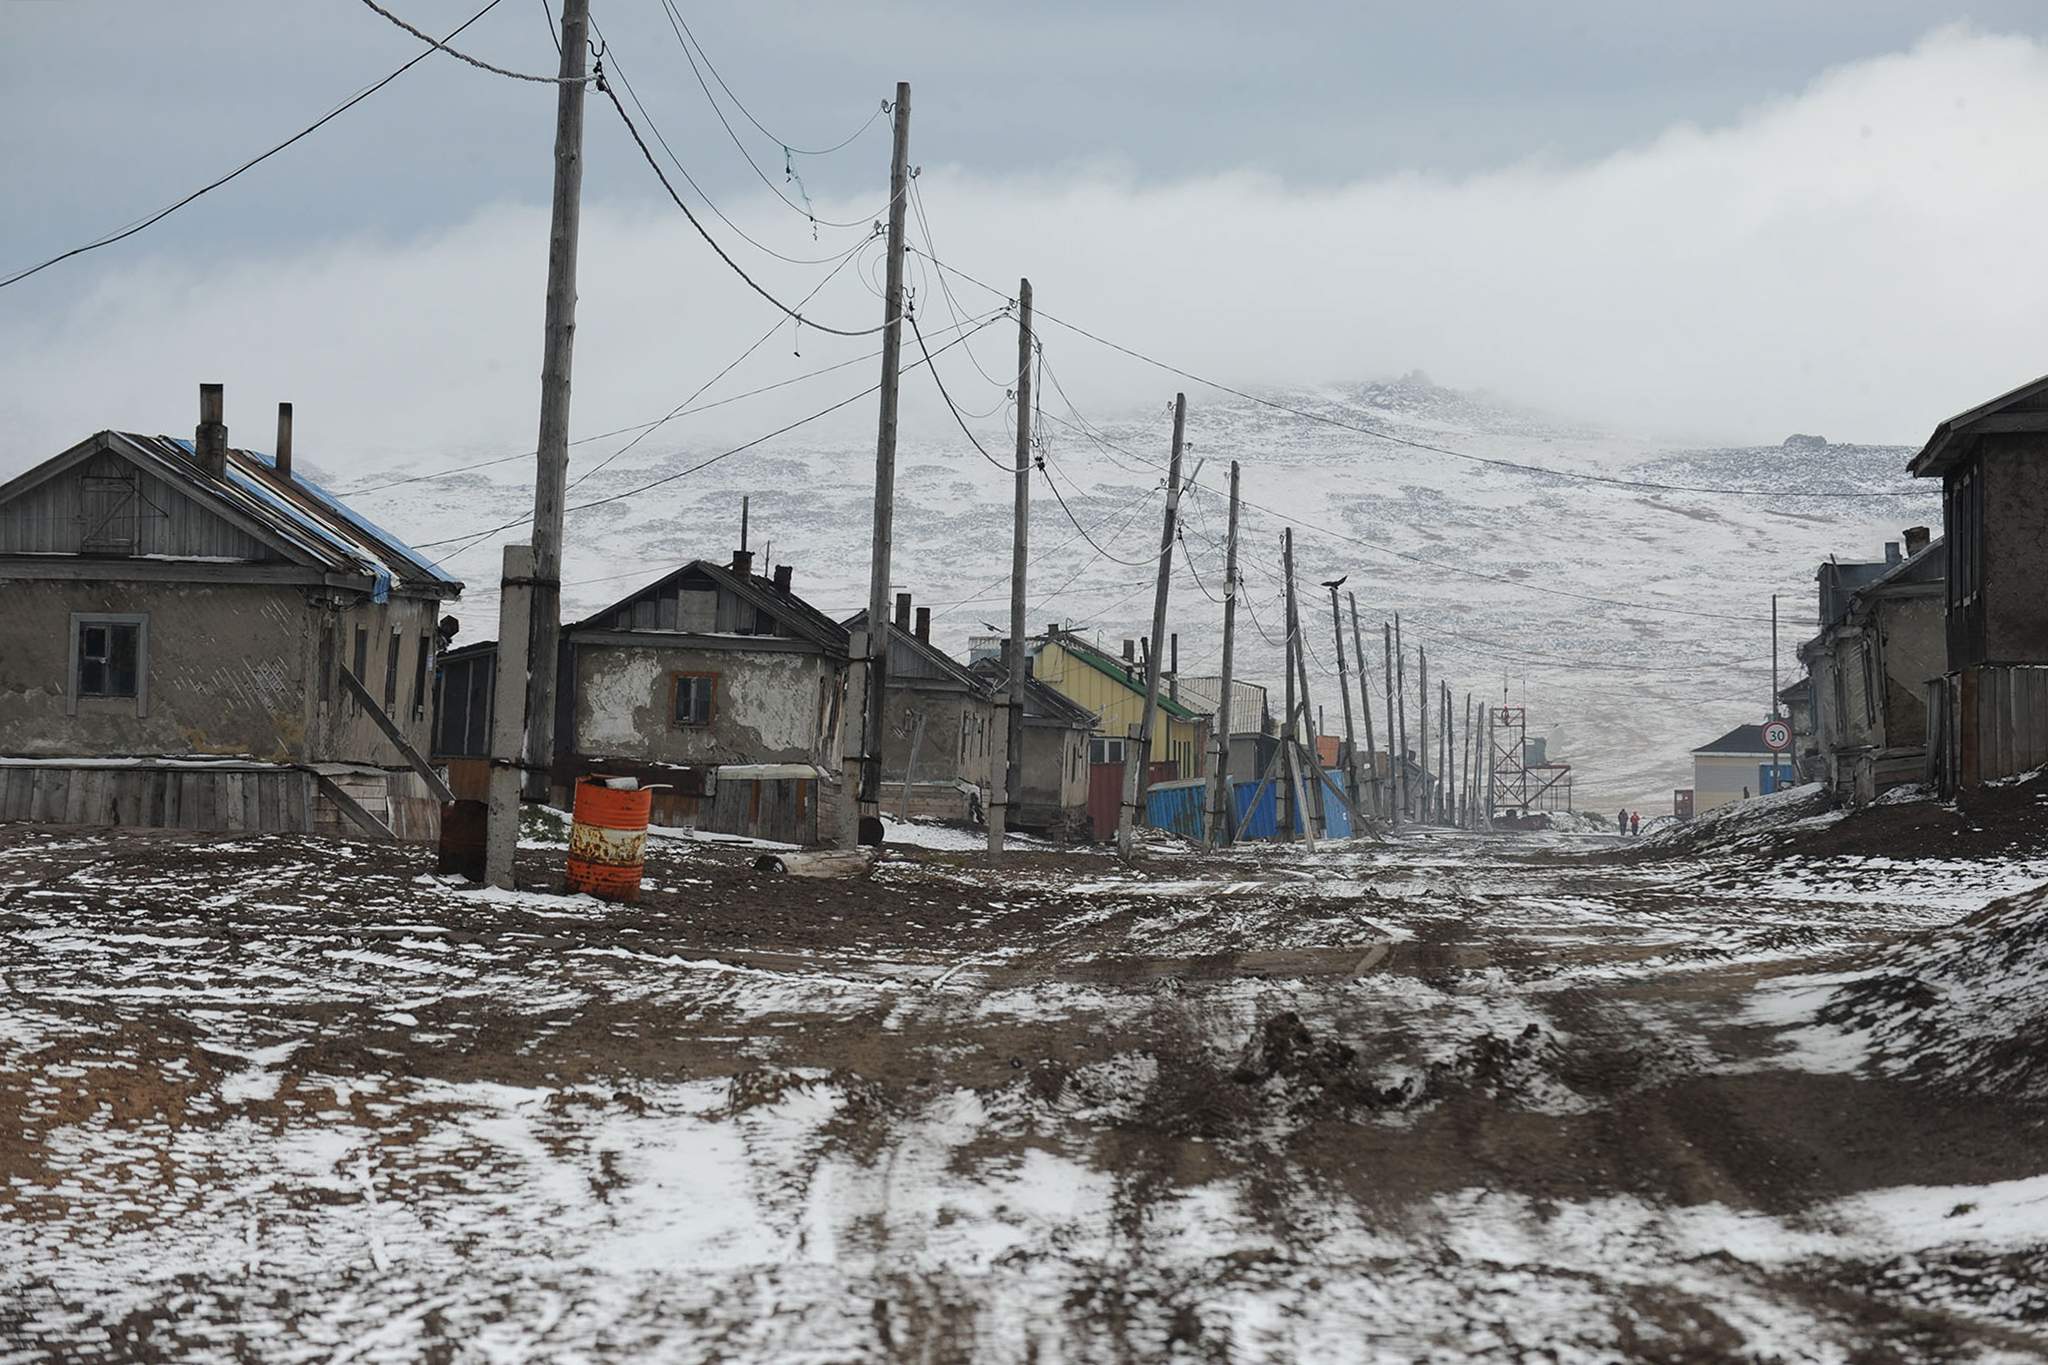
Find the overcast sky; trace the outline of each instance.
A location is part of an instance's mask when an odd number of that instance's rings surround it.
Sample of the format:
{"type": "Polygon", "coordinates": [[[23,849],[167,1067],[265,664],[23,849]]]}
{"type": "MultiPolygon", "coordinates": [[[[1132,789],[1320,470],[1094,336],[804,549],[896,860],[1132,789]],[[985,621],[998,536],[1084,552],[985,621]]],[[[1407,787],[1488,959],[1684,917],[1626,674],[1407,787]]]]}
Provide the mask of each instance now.
{"type": "MultiPolygon", "coordinates": [[[[1770,442],[1797,428],[1844,439],[1917,443],[1940,417],[2047,369],[2048,12],[2037,4],[1848,3],[1669,5],[782,4],[681,7],[719,72],[774,138],[726,111],[777,189],[795,198],[776,138],[816,147],[840,141],[905,77],[914,83],[913,151],[935,251],[1006,290],[1028,272],[1046,310],[1239,383],[1320,383],[1422,370],[1651,438],[1770,442]]],[[[298,145],[141,235],[0,292],[0,415],[11,434],[0,472],[17,470],[101,426],[187,430],[199,379],[229,383],[231,417],[291,396],[316,432],[348,421],[367,464],[529,439],[533,431],[554,94],[434,56],[298,145]]],[[[353,0],[156,5],[90,0],[0,2],[1,274],[133,221],[285,136],[414,54],[420,45],[353,0]]],[[[604,99],[591,98],[575,427],[585,433],[660,413],[714,373],[774,321],[680,222],[604,99]]],[[[658,3],[596,4],[612,57],[683,164],[729,216],[785,255],[837,256],[862,232],[811,228],[774,199],[717,122],[658,3]]],[[[888,142],[880,120],[840,153],[794,161],[821,215],[866,222],[885,194],[888,142]]],[[[506,66],[545,72],[556,60],[541,0],[504,0],[457,43],[506,66]]],[[[1149,405],[1175,384],[1051,331],[1065,373],[1104,407],[1149,405]]],[[[748,362],[754,384],[859,352],[864,344],[785,334],[748,362]]],[[[850,327],[872,325],[880,308],[852,268],[819,293],[812,315],[850,327]]],[[[781,295],[800,297],[829,268],[771,261],[713,222],[731,251],[781,295]]],[[[419,26],[445,32],[482,0],[390,0],[419,26]]]]}

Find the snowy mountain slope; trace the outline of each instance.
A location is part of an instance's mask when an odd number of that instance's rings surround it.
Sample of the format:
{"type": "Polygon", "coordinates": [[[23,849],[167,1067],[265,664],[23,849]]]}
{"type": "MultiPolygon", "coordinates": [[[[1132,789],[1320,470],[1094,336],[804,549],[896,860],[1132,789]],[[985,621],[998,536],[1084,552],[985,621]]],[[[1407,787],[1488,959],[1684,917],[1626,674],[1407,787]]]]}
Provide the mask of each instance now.
{"type": "MultiPolygon", "coordinates": [[[[1280,685],[1280,528],[1292,519],[1316,692],[1329,731],[1342,730],[1325,581],[1343,574],[1365,620],[1376,729],[1384,741],[1385,713],[1380,623],[1399,611],[1408,657],[1408,727],[1416,730],[1416,645],[1430,651],[1430,673],[1478,696],[1527,703],[1532,728],[1577,769],[1580,805],[1668,810],[1670,787],[1690,784],[1689,748],[1765,713],[1770,685],[1770,594],[1782,593],[1781,669],[1792,678],[1796,643],[1813,632],[1813,569],[1823,558],[1872,559],[1909,524],[1940,525],[1937,496],[1903,477],[1907,451],[1894,447],[1662,449],[1410,378],[1267,395],[1289,405],[1471,454],[1636,481],[1783,490],[1770,498],[1618,487],[1483,465],[1358,434],[1243,401],[1190,393],[1188,462],[1204,461],[1175,569],[1170,616],[1187,674],[1218,669],[1228,461],[1242,461],[1244,585],[1237,660],[1239,676],[1280,685]],[[1817,490],[1911,491],[1912,496],[1843,500],[1799,496],[1817,490]]],[[[872,438],[854,427],[812,435],[806,428],[635,496],[570,516],[564,611],[587,613],[683,559],[726,556],[737,542],[740,495],[752,496],[753,546],[795,567],[796,589],[835,615],[865,604],[872,493],[872,438]]],[[[1032,629],[1056,619],[1116,642],[1147,632],[1170,420],[1163,403],[1100,422],[1096,441],[1056,394],[1044,398],[1048,472],[1033,482],[1032,629]],[[1072,514],[1119,564],[1096,553],[1050,495],[1050,477],[1072,514]]],[[[952,650],[1006,617],[1011,485],[938,409],[906,421],[899,461],[893,580],[935,611],[935,635],[952,650]]],[[[513,519],[530,508],[530,465],[519,462],[358,496],[364,511],[421,542],[513,519]]],[[[732,445],[665,431],[573,489],[571,506],[683,472],[732,445]]],[[[510,530],[449,561],[468,580],[462,640],[495,635],[496,546],[520,533],[510,530]]],[[[1001,411],[971,426],[995,459],[1012,449],[1001,411]]],[[[572,477],[597,464],[606,446],[593,442],[572,459],[572,477]]],[[[795,399],[759,424],[767,430],[810,409],[795,399]]]]}

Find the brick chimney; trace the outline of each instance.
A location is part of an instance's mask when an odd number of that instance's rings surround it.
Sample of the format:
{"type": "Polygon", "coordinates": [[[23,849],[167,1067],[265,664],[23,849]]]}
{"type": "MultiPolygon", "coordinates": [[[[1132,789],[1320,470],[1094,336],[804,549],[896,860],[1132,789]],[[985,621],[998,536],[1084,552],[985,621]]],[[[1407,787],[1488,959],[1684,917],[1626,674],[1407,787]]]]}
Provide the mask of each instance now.
{"type": "Polygon", "coordinates": [[[194,462],[197,467],[217,479],[225,477],[227,441],[227,428],[224,422],[224,385],[216,383],[200,385],[200,418],[194,437],[194,462]]]}
{"type": "Polygon", "coordinates": [[[742,549],[736,549],[733,554],[730,567],[733,572],[743,577],[752,577],[753,554],[750,550],[742,549]]]}
{"type": "Polygon", "coordinates": [[[1122,643],[1122,655],[1125,663],[1134,663],[1136,659],[1136,641],[1131,638],[1125,638],[1122,643]]]}
{"type": "Polygon", "coordinates": [[[912,606],[912,594],[906,591],[895,594],[894,629],[907,633],[911,630],[912,606]]]}
{"type": "Polygon", "coordinates": [[[931,607],[918,607],[916,611],[915,636],[921,642],[929,644],[931,619],[931,607]]]}
{"type": "Polygon", "coordinates": [[[1886,542],[1884,546],[1885,558],[1885,563],[1889,565],[1895,565],[1901,562],[1900,542],[1886,542]]]}
{"type": "Polygon", "coordinates": [[[1906,527],[1903,533],[1905,553],[1910,557],[1919,553],[1930,544],[1931,534],[1929,528],[1925,526],[1906,527]]]}
{"type": "Polygon", "coordinates": [[[781,593],[790,593],[793,580],[793,567],[785,564],[775,567],[773,574],[774,587],[781,593]]]}
{"type": "Polygon", "coordinates": [[[289,402],[280,402],[278,406],[277,433],[274,454],[275,471],[280,479],[289,480],[292,474],[293,405],[289,402]]]}

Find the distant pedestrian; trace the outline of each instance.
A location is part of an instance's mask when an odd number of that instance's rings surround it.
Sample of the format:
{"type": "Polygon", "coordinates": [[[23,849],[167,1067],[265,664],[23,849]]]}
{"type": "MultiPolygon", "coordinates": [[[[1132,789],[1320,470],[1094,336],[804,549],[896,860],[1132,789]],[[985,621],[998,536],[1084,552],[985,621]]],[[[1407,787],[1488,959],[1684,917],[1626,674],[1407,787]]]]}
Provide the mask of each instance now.
{"type": "Polygon", "coordinates": [[[1640,811],[1631,814],[1630,819],[1630,831],[1631,836],[1635,836],[1639,835],[1640,829],[1640,811]]]}
{"type": "Polygon", "coordinates": [[[1617,812],[1617,833],[1625,836],[1628,832],[1628,813],[1625,808],[1617,812]]]}
{"type": "Polygon", "coordinates": [[[1745,785],[1742,789],[1741,796],[1743,800],[1749,799],[1751,795],[1749,788],[1745,785]]]}

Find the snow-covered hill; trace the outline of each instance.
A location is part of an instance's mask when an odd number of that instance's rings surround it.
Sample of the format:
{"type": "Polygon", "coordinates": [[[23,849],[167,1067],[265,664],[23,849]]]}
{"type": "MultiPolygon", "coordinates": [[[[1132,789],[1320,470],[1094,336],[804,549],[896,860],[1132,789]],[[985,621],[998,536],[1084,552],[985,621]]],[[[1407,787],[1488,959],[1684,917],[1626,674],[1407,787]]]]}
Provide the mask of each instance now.
{"type": "MultiPolygon", "coordinates": [[[[1190,392],[1189,462],[1204,461],[1174,576],[1171,617],[1186,674],[1218,669],[1228,461],[1242,461],[1245,611],[1239,615],[1238,675],[1280,684],[1280,529],[1292,521],[1315,679],[1329,731],[1342,730],[1324,580],[1345,576],[1367,624],[1373,706],[1385,734],[1380,622],[1401,613],[1414,728],[1415,645],[1429,649],[1431,674],[1479,697],[1525,702],[1552,755],[1575,764],[1581,805],[1667,810],[1671,787],[1690,784],[1689,748],[1765,713],[1770,685],[1770,594],[1783,594],[1780,660],[1789,681],[1797,642],[1813,631],[1813,569],[1824,558],[1872,559],[1909,524],[1940,525],[1935,492],[1858,500],[1801,496],[1821,489],[1909,490],[1903,448],[1856,446],[1666,450],[1409,377],[1398,381],[1266,394],[1292,406],[1467,454],[1645,482],[1779,490],[1768,498],[1624,487],[1527,473],[1388,442],[1233,398],[1190,392]]],[[[592,610],[691,556],[726,556],[737,542],[740,495],[752,496],[753,546],[794,567],[798,591],[838,615],[865,604],[872,488],[872,438],[800,430],[657,488],[571,516],[564,596],[571,616],[592,610]]],[[[1056,392],[1044,397],[1048,476],[1107,557],[1076,532],[1042,478],[1035,482],[1030,620],[1035,631],[1054,619],[1098,634],[1111,645],[1147,630],[1170,422],[1165,402],[1117,416],[1097,412],[1094,436],[1056,392]]],[[[1011,482],[976,453],[942,410],[907,426],[900,454],[893,579],[935,610],[935,633],[951,649],[1006,618],[1011,482]]],[[[359,495],[363,510],[419,543],[514,519],[530,508],[530,463],[518,462],[359,495]]],[[[695,439],[680,423],[586,478],[570,495],[571,506],[678,474],[737,442],[695,439]]],[[[496,547],[511,531],[451,559],[472,585],[461,609],[465,641],[495,634],[496,547]]],[[[1012,449],[1001,410],[972,426],[996,459],[1012,449]]],[[[598,441],[576,448],[572,476],[595,466],[614,446],[598,441]]],[[[796,399],[760,423],[764,431],[811,410],[796,399]]]]}

